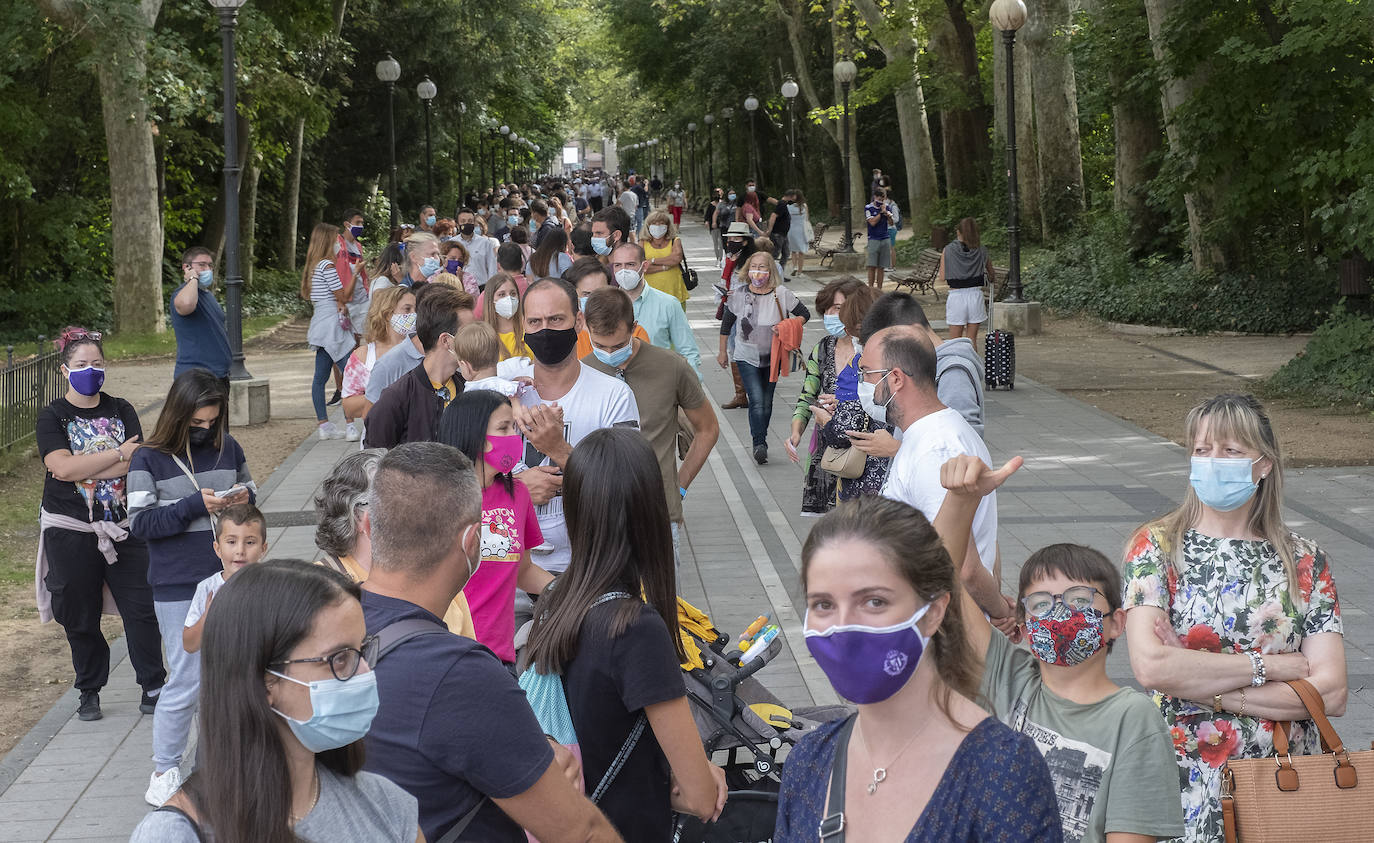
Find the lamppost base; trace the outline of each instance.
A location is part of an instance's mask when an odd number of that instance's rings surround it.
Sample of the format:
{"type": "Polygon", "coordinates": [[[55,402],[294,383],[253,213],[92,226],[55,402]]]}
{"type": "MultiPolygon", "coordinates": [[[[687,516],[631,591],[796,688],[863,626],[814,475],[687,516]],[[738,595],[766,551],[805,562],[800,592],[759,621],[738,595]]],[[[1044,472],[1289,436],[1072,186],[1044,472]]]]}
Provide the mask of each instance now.
{"type": "Polygon", "coordinates": [[[1018,335],[1037,335],[1042,333],[1042,311],[1040,302],[1016,302],[1002,301],[996,303],[993,309],[992,329],[1008,331],[1018,335]]]}
{"type": "Polygon", "coordinates": [[[266,423],[271,415],[269,378],[250,378],[243,380],[231,380],[229,400],[229,424],[233,427],[241,427],[266,423]]]}

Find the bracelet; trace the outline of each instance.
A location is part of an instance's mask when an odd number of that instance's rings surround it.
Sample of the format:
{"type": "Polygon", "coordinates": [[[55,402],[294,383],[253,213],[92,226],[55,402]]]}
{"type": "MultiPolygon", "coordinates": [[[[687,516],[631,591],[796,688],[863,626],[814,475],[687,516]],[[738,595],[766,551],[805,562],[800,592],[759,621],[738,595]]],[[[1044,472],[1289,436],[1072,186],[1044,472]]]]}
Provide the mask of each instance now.
{"type": "Polygon", "coordinates": [[[1220,694],[1215,694],[1213,702],[1213,713],[1219,713],[1223,711],[1222,702],[1222,698],[1220,694]]]}
{"type": "Polygon", "coordinates": [[[1239,717],[1244,717],[1246,710],[1246,688],[1242,687],[1240,691],[1241,705],[1238,714],[1239,717]]]}
{"type": "Polygon", "coordinates": [[[1266,668],[1261,655],[1252,651],[1247,653],[1251,662],[1252,668],[1252,679],[1250,683],[1252,687],[1262,687],[1267,681],[1267,675],[1266,668]]]}

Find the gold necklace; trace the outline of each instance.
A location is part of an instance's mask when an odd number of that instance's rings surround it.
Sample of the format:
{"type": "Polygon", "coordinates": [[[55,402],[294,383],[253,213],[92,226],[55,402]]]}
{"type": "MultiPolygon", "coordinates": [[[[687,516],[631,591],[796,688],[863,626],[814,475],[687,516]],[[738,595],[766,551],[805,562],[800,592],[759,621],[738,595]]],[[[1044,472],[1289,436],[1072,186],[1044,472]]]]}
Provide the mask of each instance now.
{"type": "Polygon", "coordinates": [[[313,799],[307,811],[301,816],[290,814],[291,825],[294,826],[303,820],[317,805],[321,791],[321,786],[317,768],[312,768],[313,777],[313,799]]]}
{"type": "MultiPolygon", "coordinates": [[[[875,795],[878,786],[886,780],[887,774],[886,766],[875,766],[871,781],[866,787],[867,795],[875,795]]],[[[929,723],[928,719],[912,736],[897,754],[889,761],[887,766],[894,764],[922,733],[929,723]]],[[[862,732],[861,719],[860,717],[860,736],[862,744],[868,757],[869,763],[873,763],[873,757],[866,740],[866,735],[862,732]]]]}

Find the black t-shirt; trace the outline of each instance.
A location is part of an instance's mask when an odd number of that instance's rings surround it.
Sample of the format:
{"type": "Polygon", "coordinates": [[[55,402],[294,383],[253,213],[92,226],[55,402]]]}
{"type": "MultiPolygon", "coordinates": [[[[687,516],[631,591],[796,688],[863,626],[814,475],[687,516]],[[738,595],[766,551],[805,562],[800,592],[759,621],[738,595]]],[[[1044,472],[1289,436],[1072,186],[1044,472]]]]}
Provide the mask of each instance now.
{"type": "MultiPolygon", "coordinates": [[[[685,696],[686,690],[673,641],[662,619],[653,608],[644,603],[639,616],[618,638],[609,638],[609,623],[623,602],[617,599],[592,608],[582,625],[576,657],[563,668],[563,682],[581,753],[586,791],[590,796],[624,743],[640,713],[645,707],[685,696]]],[[[670,771],[667,759],[648,725],[628,760],[598,805],[625,840],[646,843],[672,840],[670,771]]]]}
{"type": "MultiPolygon", "coordinates": [[[[41,458],[65,448],[75,456],[116,449],[131,437],[143,435],[137,412],[128,401],[100,392],[98,405],[89,409],[75,406],[64,398],[58,398],[40,412],[36,422],[36,437],[41,458]]],[[[89,522],[100,520],[122,520],[127,514],[126,477],[75,482],[59,480],[47,472],[41,506],[49,512],[89,522]]]]}
{"type": "Polygon", "coordinates": [[[776,215],[775,221],[770,233],[780,235],[784,235],[790,232],[791,220],[790,206],[792,203],[788,200],[782,200],[776,204],[774,212],[776,215]]]}

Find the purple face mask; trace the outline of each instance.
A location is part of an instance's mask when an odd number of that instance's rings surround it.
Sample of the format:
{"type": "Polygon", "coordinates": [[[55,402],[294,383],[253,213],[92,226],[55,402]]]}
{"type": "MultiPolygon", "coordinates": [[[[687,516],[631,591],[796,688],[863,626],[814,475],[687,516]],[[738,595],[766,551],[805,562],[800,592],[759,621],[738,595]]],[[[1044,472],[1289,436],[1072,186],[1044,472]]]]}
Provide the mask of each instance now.
{"type": "Polygon", "coordinates": [[[93,396],[97,394],[103,385],[105,377],[104,369],[95,369],[92,365],[78,369],[68,369],[68,380],[75,391],[86,396],[93,396]]]}
{"type": "Polygon", "coordinates": [[[808,649],[839,695],[857,704],[872,704],[888,699],[903,687],[914,672],[929,641],[917,628],[917,623],[930,607],[928,603],[906,621],[886,628],[857,625],[833,626],[824,630],[805,629],[805,638],[808,649]]]}

